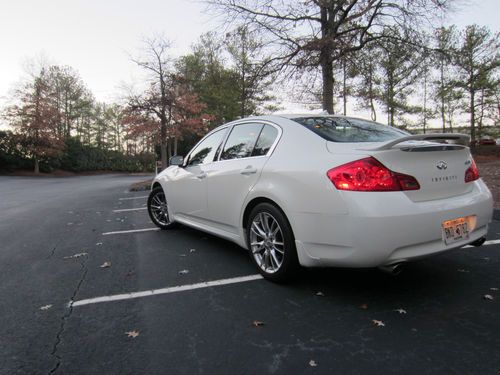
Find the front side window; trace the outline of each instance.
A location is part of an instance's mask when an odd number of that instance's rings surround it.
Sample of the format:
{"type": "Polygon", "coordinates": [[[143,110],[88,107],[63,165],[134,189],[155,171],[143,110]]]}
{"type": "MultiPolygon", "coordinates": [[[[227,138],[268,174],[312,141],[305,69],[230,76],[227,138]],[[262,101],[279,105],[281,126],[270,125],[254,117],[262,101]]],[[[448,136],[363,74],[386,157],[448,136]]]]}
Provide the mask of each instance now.
{"type": "Polygon", "coordinates": [[[259,135],[264,125],[255,123],[249,123],[234,126],[227,140],[219,160],[238,159],[252,156],[253,151],[259,135]]]}
{"type": "Polygon", "coordinates": [[[202,164],[206,164],[212,162],[217,150],[223,139],[227,129],[226,128],[218,131],[212,134],[206,138],[200,143],[196,146],[190,154],[187,164],[187,166],[192,166],[202,164]]]}
{"type": "Polygon", "coordinates": [[[398,129],[370,121],[353,118],[343,117],[335,117],[308,117],[294,118],[293,121],[299,123],[328,141],[337,142],[378,142],[387,141],[403,137],[410,134],[398,129]]]}

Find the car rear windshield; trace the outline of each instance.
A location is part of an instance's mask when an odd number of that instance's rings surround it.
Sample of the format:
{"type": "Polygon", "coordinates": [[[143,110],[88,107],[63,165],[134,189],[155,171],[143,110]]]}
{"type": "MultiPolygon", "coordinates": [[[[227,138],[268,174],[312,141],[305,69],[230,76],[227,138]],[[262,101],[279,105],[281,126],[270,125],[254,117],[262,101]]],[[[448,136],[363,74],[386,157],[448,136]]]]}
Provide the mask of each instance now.
{"type": "Polygon", "coordinates": [[[403,137],[410,134],[398,129],[370,121],[355,118],[337,117],[328,117],[307,117],[293,118],[292,120],[304,126],[328,141],[337,142],[378,142],[387,141],[403,137]]]}

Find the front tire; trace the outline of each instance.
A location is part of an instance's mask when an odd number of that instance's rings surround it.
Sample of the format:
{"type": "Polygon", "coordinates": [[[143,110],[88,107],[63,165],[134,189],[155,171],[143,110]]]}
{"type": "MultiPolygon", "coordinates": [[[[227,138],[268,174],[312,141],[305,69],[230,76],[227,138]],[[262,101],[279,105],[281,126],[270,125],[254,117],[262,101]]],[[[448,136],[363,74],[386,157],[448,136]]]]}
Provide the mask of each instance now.
{"type": "Polygon", "coordinates": [[[155,187],[150,193],[148,198],[147,205],[149,215],[153,223],[157,226],[162,229],[171,229],[174,223],[171,219],[164,191],[161,187],[155,187]]]}
{"type": "Polygon", "coordinates": [[[251,258],[256,265],[259,271],[266,279],[276,282],[283,282],[292,278],[299,268],[299,264],[292,229],[286,217],[280,209],[269,203],[259,203],[251,212],[247,221],[246,234],[248,246],[251,258]]]}

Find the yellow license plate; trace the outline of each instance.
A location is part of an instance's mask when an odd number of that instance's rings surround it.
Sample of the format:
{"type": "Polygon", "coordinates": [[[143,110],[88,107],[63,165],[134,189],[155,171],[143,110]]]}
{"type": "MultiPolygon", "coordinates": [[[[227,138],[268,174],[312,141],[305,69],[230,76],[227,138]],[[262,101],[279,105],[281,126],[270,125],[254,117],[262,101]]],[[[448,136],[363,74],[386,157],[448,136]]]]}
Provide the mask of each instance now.
{"type": "Polygon", "coordinates": [[[445,221],[442,222],[442,237],[444,242],[448,245],[448,244],[468,239],[470,231],[474,230],[476,216],[467,216],[445,221]]]}

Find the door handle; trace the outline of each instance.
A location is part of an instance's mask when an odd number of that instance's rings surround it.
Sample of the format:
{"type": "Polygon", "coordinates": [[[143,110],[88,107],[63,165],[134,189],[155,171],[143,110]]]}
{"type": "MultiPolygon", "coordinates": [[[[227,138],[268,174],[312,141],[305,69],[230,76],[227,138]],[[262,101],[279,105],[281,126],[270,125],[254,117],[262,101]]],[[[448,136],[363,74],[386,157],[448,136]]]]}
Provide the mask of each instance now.
{"type": "Polygon", "coordinates": [[[198,179],[203,179],[207,177],[207,174],[204,172],[201,173],[196,176],[198,179]]]}
{"type": "Polygon", "coordinates": [[[257,173],[257,169],[250,166],[249,166],[244,169],[240,171],[240,174],[245,175],[249,175],[257,173]]]}

